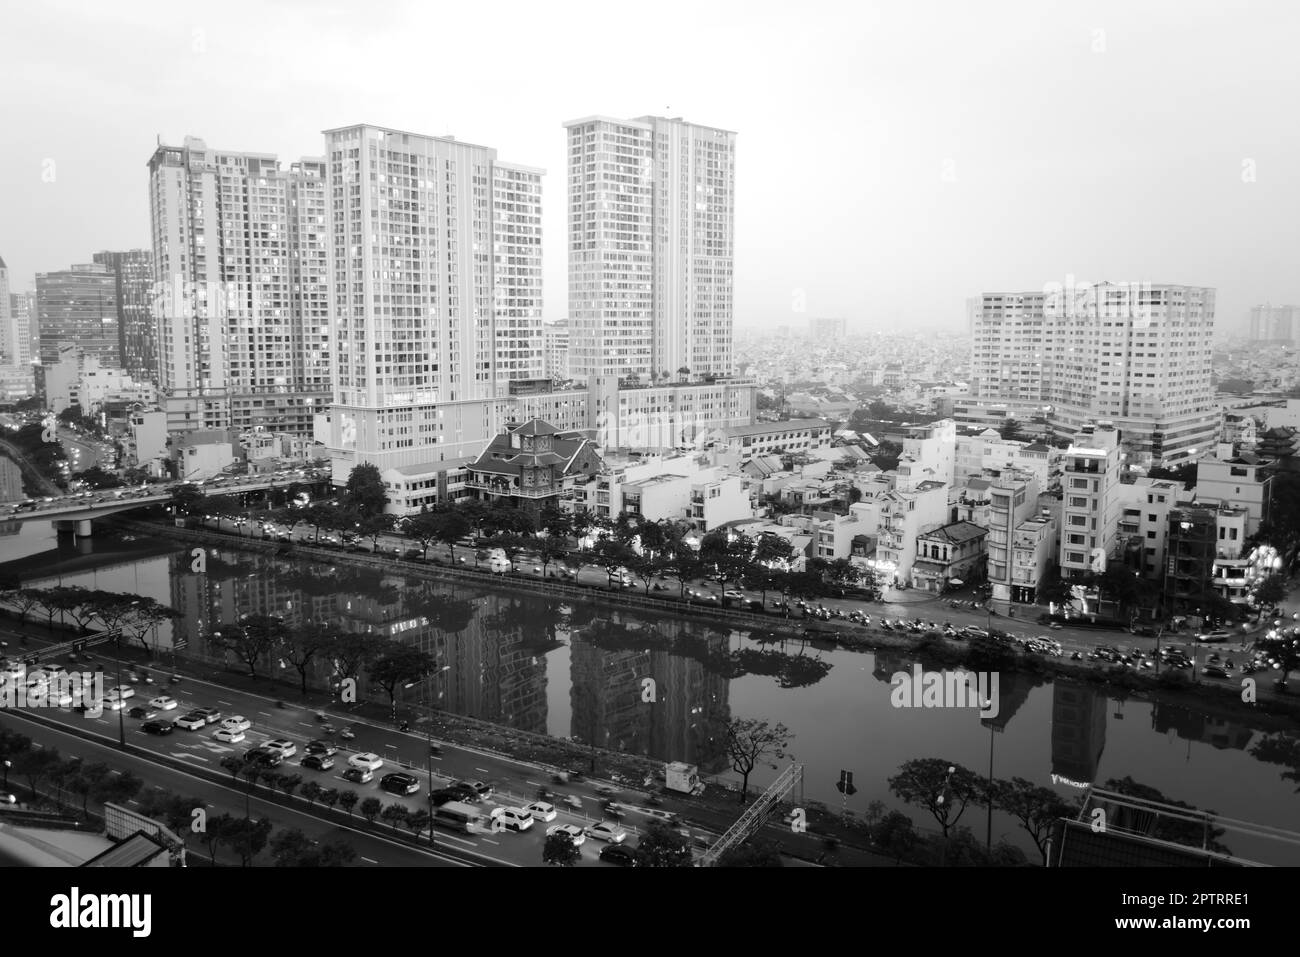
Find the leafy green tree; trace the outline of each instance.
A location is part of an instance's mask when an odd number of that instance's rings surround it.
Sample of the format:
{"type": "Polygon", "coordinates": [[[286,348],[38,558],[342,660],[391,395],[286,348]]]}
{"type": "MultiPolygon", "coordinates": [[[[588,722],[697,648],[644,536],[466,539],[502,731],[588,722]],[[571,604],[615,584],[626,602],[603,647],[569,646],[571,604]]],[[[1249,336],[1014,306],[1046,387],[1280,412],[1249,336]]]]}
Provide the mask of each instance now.
{"type": "Polygon", "coordinates": [[[358,794],[353,790],[348,789],[340,792],[338,796],[338,805],[351,817],[354,809],[360,799],[358,794]]]}
{"type": "Polygon", "coordinates": [[[384,807],[380,815],[380,819],[386,824],[394,829],[398,829],[406,825],[408,817],[408,811],[406,807],[400,804],[394,803],[384,807]]]}
{"type": "Polygon", "coordinates": [[[871,837],[873,845],[885,854],[894,858],[896,864],[901,863],[902,859],[913,851],[919,842],[919,837],[910,818],[899,811],[891,811],[871,828],[871,837]]]}
{"type": "Polygon", "coordinates": [[[742,787],[740,793],[740,804],[747,800],[749,777],[758,764],[773,758],[780,760],[785,758],[789,742],[794,736],[784,724],[757,719],[731,718],[724,727],[724,748],[733,770],[742,776],[742,787]]]}
{"type": "Polygon", "coordinates": [[[548,537],[540,541],[537,548],[537,554],[542,566],[543,576],[546,577],[549,566],[558,560],[562,559],[569,553],[569,548],[562,539],[555,537],[548,537]]]}
{"type": "Polygon", "coordinates": [[[259,614],[248,616],[240,621],[220,624],[209,633],[209,641],[212,646],[232,652],[248,669],[250,677],[257,678],[257,663],[264,657],[283,643],[288,634],[288,628],[280,617],[259,614]]]}
{"type": "Polygon", "coordinates": [[[725,590],[728,584],[739,580],[744,574],[750,563],[754,550],[752,540],[744,535],[730,532],[726,529],[717,529],[703,536],[700,547],[700,559],[707,573],[725,590]]]}
{"type": "Polygon", "coordinates": [[[608,579],[612,579],[619,569],[635,562],[637,556],[631,546],[612,537],[608,536],[599,539],[588,551],[587,557],[590,562],[606,570],[608,579]]]}
{"type": "Polygon", "coordinates": [[[358,809],[360,814],[366,819],[368,823],[373,824],[376,817],[378,817],[383,807],[381,801],[377,798],[370,796],[361,800],[360,805],[358,809]]]}
{"type": "Polygon", "coordinates": [[[73,473],[72,477],[81,481],[90,489],[95,490],[113,489],[122,487],[125,483],[114,474],[106,471],[99,466],[95,466],[77,473],[73,473]]]}
{"type": "Polygon", "coordinates": [[[241,866],[248,867],[256,856],[264,849],[268,841],[272,828],[270,820],[262,819],[255,822],[247,819],[233,819],[223,837],[223,843],[240,858],[241,866]]]}
{"type": "Polygon", "coordinates": [[[308,622],[288,628],[280,645],[280,650],[285,660],[299,673],[301,694],[305,697],[308,692],[307,679],[311,663],[329,650],[337,639],[338,634],[333,627],[320,622],[308,622]]]}
{"type": "Polygon", "coordinates": [[[292,828],[278,832],[270,841],[273,865],[277,867],[290,867],[315,866],[318,854],[312,841],[301,829],[292,828]]]}
{"type": "Polygon", "coordinates": [[[543,850],[543,862],[548,865],[573,866],[580,860],[581,854],[579,849],[574,843],[572,838],[564,832],[557,832],[547,836],[545,842],[543,850]]]}
{"type": "Polygon", "coordinates": [[[1261,581],[1255,591],[1255,599],[1261,607],[1275,607],[1286,600],[1288,592],[1285,577],[1273,573],[1261,581]]]}
{"type": "Polygon", "coordinates": [[[778,847],[770,841],[752,839],[742,844],[732,848],[721,855],[717,862],[718,867],[784,867],[778,847]]]}
{"type": "Polygon", "coordinates": [[[887,780],[890,790],[904,802],[926,809],[939,824],[946,840],[951,828],[958,823],[968,804],[978,803],[981,796],[981,781],[974,773],[963,767],[942,759],[927,758],[910,760],[901,765],[898,773],[887,780]]]}
{"type": "Polygon", "coordinates": [[[360,463],[351,470],[344,490],[343,499],[345,507],[350,508],[365,516],[381,514],[389,501],[379,468],[372,463],[360,463]]]}
{"type": "Polygon", "coordinates": [[[173,489],[170,504],[177,515],[192,515],[198,512],[205,497],[201,489],[195,485],[183,484],[173,489]]]}
{"type": "Polygon", "coordinates": [[[998,429],[1001,438],[1005,440],[1014,440],[1018,439],[1023,429],[1023,425],[1020,421],[1013,418],[1006,418],[998,429]]]}
{"type": "Polygon", "coordinates": [[[995,809],[1000,810],[1015,818],[1032,839],[1042,858],[1043,865],[1047,864],[1047,851],[1052,829],[1058,819],[1072,815],[1077,809],[1049,788],[1036,785],[1030,781],[1017,776],[1008,781],[999,779],[994,781],[989,797],[995,809]]]}
{"type": "Polygon", "coordinates": [[[403,685],[420,680],[432,673],[435,667],[435,661],[429,654],[415,647],[388,640],[383,644],[368,669],[369,677],[390,696],[390,703],[395,711],[397,690],[403,685]]]}
{"type": "Polygon", "coordinates": [[[57,749],[48,748],[34,749],[20,754],[12,761],[14,774],[27,780],[30,789],[34,794],[39,791],[39,786],[52,777],[62,760],[57,749]]]}
{"type": "Polygon", "coordinates": [[[693,867],[692,852],[688,838],[662,820],[653,819],[648,822],[635,850],[637,867],[693,867]]]}

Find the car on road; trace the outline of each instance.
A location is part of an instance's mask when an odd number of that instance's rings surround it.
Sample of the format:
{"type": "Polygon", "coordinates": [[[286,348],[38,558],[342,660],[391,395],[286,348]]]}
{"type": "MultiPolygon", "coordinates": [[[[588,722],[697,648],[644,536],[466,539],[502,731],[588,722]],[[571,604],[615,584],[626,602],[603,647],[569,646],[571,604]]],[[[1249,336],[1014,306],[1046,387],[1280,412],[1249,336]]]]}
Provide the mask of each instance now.
{"type": "Polygon", "coordinates": [[[337,748],[331,742],[323,740],[317,739],[306,744],[304,749],[307,754],[333,755],[337,753],[337,748]]]}
{"type": "Polygon", "coordinates": [[[367,768],[353,767],[349,767],[342,773],[342,778],[349,782],[359,784],[365,784],[371,782],[374,776],[372,771],[367,768]]]}
{"type": "Polygon", "coordinates": [[[221,720],[223,716],[221,711],[209,708],[202,708],[198,709],[194,709],[191,713],[201,716],[204,718],[206,724],[210,725],[216,723],[221,720]]]}
{"type": "Polygon", "coordinates": [[[736,590],[726,590],[723,594],[724,598],[729,600],[742,601],[746,598],[743,592],[736,590]]]}
{"type": "Polygon", "coordinates": [[[174,727],[172,723],[155,720],[150,720],[144,722],[141,726],[141,730],[148,734],[159,735],[165,735],[173,733],[174,727]]]}
{"type": "Polygon", "coordinates": [[[243,731],[222,727],[217,730],[212,736],[214,740],[227,743],[239,743],[245,741],[246,737],[243,731]]]}
{"type": "Polygon", "coordinates": [[[277,753],[262,747],[256,747],[247,750],[244,755],[246,761],[268,768],[276,768],[283,764],[283,758],[277,753]]]}
{"type": "Polygon", "coordinates": [[[606,817],[616,820],[621,820],[627,816],[628,810],[625,806],[613,801],[606,800],[602,802],[602,811],[606,817]]]}
{"type": "Polygon", "coordinates": [[[621,843],[627,838],[627,831],[617,824],[609,822],[601,822],[586,828],[586,833],[595,839],[613,843],[621,843]]]}
{"type": "Polygon", "coordinates": [[[598,856],[601,861],[619,866],[637,866],[637,858],[634,850],[622,843],[611,843],[602,848],[598,856]]]}
{"type": "Polygon", "coordinates": [[[548,837],[561,833],[568,835],[575,846],[580,846],[586,841],[586,835],[582,828],[575,825],[567,824],[559,824],[549,827],[546,833],[548,837]]]}
{"type": "Polygon", "coordinates": [[[462,795],[459,791],[448,788],[435,789],[430,793],[429,798],[430,803],[435,806],[440,806],[447,803],[462,801],[462,795]]]}
{"type": "Polygon", "coordinates": [[[348,760],[348,766],[355,768],[359,768],[374,771],[378,770],[383,767],[384,762],[377,754],[368,752],[362,752],[351,756],[348,760]]]}
{"type": "Polygon", "coordinates": [[[202,715],[191,712],[172,720],[174,726],[188,730],[200,730],[206,727],[206,721],[202,715]]]}
{"type": "Polygon", "coordinates": [[[241,715],[234,715],[221,721],[221,728],[236,731],[248,731],[251,727],[251,721],[241,715]]]}
{"type": "Polygon", "coordinates": [[[146,706],[134,706],[126,713],[130,718],[148,720],[157,717],[158,712],[156,710],[146,706]]]}
{"type": "Polygon", "coordinates": [[[167,695],[164,695],[153,698],[149,703],[150,707],[163,711],[175,710],[178,706],[177,700],[167,695]]]}
{"type": "Polygon", "coordinates": [[[493,830],[503,829],[521,832],[532,827],[534,823],[534,819],[529,811],[524,808],[516,807],[496,807],[489,813],[489,818],[492,822],[493,830]],[[500,820],[500,824],[495,823],[500,820]]]}
{"type": "Polygon", "coordinates": [[[1208,666],[1203,669],[1202,673],[1205,677],[1212,678],[1225,679],[1229,677],[1228,672],[1221,667],[1217,666],[1208,666]]]}
{"type": "Polygon", "coordinates": [[[295,744],[287,739],[272,739],[265,742],[262,747],[269,751],[279,754],[282,759],[287,759],[293,756],[297,753],[297,748],[295,744]]]}
{"type": "Polygon", "coordinates": [[[93,703],[107,711],[121,711],[125,709],[125,704],[121,699],[106,697],[93,703]]]}
{"type": "Polygon", "coordinates": [[[453,781],[443,789],[456,795],[455,800],[468,803],[477,803],[481,801],[479,793],[473,786],[466,782],[460,781],[453,781]]]}
{"type": "Polygon", "coordinates": [[[334,758],[328,754],[308,753],[301,759],[300,766],[312,770],[321,771],[325,771],[333,768],[335,763],[334,758]]]}
{"type": "Polygon", "coordinates": [[[135,689],[128,685],[120,685],[109,689],[106,693],[107,696],[125,699],[132,698],[135,694],[135,689]]]}
{"type": "Polygon", "coordinates": [[[557,812],[554,806],[546,802],[538,801],[528,804],[525,808],[535,820],[545,823],[554,820],[557,816],[557,812]]]}
{"type": "Polygon", "coordinates": [[[1231,640],[1233,636],[1227,630],[1216,630],[1198,635],[1196,640],[1199,642],[1210,643],[1222,642],[1231,640]]]}
{"type": "Polygon", "coordinates": [[[395,794],[409,795],[417,793],[419,789],[419,781],[413,775],[403,772],[392,772],[383,776],[380,781],[380,787],[387,792],[395,794]]]}

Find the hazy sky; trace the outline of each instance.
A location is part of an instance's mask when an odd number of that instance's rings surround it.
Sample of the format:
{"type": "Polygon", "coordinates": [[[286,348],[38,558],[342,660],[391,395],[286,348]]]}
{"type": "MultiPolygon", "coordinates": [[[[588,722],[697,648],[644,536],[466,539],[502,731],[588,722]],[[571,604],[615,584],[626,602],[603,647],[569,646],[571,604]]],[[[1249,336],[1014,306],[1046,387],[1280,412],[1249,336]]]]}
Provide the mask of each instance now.
{"type": "Polygon", "coordinates": [[[96,249],[150,246],[146,163],[156,143],[200,135],[213,148],[277,153],[283,162],[323,152],[322,129],[366,122],[494,146],[502,159],[544,168],[545,316],[567,312],[564,121],[592,114],[673,116],[737,131],[736,321],[749,326],[796,322],[808,315],[843,315],[860,328],[964,327],[964,300],[985,290],[1024,289],[1075,279],[1202,284],[1218,287],[1219,327],[1237,326],[1252,302],[1300,302],[1300,123],[1300,3],[1280,2],[891,2],[485,3],[225,2],[7,3],[0,73],[0,248],[15,290],[30,287],[35,273],[88,260],[96,249]]]}

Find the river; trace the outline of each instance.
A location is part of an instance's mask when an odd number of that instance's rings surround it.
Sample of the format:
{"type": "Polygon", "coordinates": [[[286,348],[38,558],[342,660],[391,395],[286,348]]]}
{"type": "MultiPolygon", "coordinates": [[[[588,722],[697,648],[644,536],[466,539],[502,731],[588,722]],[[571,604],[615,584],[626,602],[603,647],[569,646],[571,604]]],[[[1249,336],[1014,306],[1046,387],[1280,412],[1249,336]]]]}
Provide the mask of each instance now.
{"type": "MultiPolygon", "coordinates": [[[[704,773],[734,779],[723,753],[721,727],[734,716],[780,722],[791,730],[790,753],[805,767],[804,796],[861,815],[874,800],[906,811],[920,827],[936,827],[925,810],[905,807],[889,790],[887,781],[907,759],[935,757],[1001,778],[1019,777],[1073,796],[1082,784],[1129,777],[1174,799],[1245,822],[1293,829],[1300,820],[1300,798],[1283,765],[1264,762],[1252,752],[1265,735],[1265,722],[1225,719],[1160,700],[1119,699],[1090,685],[1023,675],[1001,675],[998,716],[986,721],[974,709],[896,708],[891,702],[891,676],[911,668],[912,660],[900,652],[863,653],[813,646],[797,640],[767,645],[725,625],[482,587],[430,582],[348,565],[278,559],[224,548],[210,551],[205,575],[191,572],[188,550],[173,542],[170,554],[63,575],[62,583],[146,595],[181,611],[183,618],[158,630],[159,650],[179,641],[186,656],[220,660],[203,636],[212,625],[248,613],[278,613],[292,620],[325,619],[418,646],[435,657],[442,671],[405,693],[408,704],[431,700],[455,713],[661,759],[696,762],[704,773]],[[835,788],[842,769],[853,772],[857,792],[846,800],[835,788]]],[[[1236,854],[1266,863],[1300,865],[1300,846],[1230,833],[1222,839],[1236,854]]],[[[57,544],[48,524],[34,522],[0,541],[0,556],[8,560],[44,552],[57,544]]],[[[992,820],[992,840],[1006,839],[1039,859],[1017,822],[998,813],[992,820]]],[[[983,841],[988,824],[984,810],[971,806],[960,820],[983,841]]],[[[95,550],[111,549],[115,536],[105,531],[94,538],[95,550]]],[[[750,782],[762,786],[777,773],[762,765],[750,782]]]]}

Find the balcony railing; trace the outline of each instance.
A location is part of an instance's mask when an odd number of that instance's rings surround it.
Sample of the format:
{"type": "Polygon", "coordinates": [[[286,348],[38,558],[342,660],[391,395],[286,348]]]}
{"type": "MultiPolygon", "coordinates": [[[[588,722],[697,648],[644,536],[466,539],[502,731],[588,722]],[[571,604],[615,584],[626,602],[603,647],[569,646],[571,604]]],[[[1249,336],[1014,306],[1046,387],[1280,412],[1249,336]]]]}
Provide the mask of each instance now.
{"type": "Polygon", "coordinates": [[[558,496],[567,493],[571,494],[573,490],[562,485],[551,484],[539,486],[516,486],[510,483],[488,482],[482,482],[470,480],[465,482],[465,487],[482,491],[495,495],[535,499],[558,496]]]}

